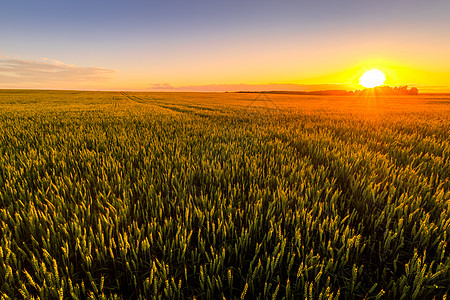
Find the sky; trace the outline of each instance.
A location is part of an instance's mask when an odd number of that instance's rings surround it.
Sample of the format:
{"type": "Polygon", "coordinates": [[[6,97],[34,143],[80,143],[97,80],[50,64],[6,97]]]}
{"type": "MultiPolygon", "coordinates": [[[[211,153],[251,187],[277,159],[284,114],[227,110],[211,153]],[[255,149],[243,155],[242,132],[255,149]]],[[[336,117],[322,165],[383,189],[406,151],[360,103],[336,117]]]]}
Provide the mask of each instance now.
{"type": "Polygon", "coordinates": [[[405,85],[418,87],[422,92],[450,92],[450,1],[446,0],[370,0],[328,0],[306,1],[230,0],[226,1],[180,0],[165,1],[67,0],[19,0],[3,2],[0,11],[0,88],[172,91],[288,90],[359,89],[358,80],[364,71],[377,67],[387,75],[386,84],[393,86],[405,85]]]}

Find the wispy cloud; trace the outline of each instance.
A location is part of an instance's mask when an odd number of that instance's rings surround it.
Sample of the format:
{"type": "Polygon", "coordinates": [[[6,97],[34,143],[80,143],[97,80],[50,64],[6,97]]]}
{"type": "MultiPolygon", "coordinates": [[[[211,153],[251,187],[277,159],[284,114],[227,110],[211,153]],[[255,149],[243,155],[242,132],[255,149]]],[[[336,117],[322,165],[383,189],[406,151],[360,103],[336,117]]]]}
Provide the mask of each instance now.
{"type": "Polygon", "coordinates": [[[149,89],[156,90],[173,90],[178,88],[173,87],[171,84],[167,83],[154,83],[156,84],[151,84],[149,85],[149,89]]]}
{"type": "Polygon", "coordinates": [[[44,58],[38,61],[18,59],[0,55],[0,87],[22,87],[42,85],[48,85],[46,86],[65,84],[71,85],[77,83],[100,81],[110,78],[115,71],[109,69],[94,67],[86,67],[76,66],[52,59],[44,58]]]}
{"type": "Polygon", "coordinates": [[[148,90],[159,91],[184,91],[207,92],[222,92],[227,91],[231,92],[240,91],[273,91],[277,90],[290,91],[302,91],[321,90],[344,89],[349,89],[348,85],[342,84],[316,84],[312,85],[296,84],[278,84],[274,83],[268,84],[223,84],[201,85],[179,86],[173,86],[168,83],[157,83],[153,84],[149,84],[148,90]]]}

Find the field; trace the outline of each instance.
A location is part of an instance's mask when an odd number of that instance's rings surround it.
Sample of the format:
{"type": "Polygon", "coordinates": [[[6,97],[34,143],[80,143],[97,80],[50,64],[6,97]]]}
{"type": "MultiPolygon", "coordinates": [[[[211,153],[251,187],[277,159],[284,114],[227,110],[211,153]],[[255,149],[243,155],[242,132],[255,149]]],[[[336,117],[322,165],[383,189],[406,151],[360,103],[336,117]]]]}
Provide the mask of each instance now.
{"type": "Polygon", "coordinates": [[[448,297],[450,284],[450,95],[366,98],[224,93],[145,93],[0,90],[0,299],[85,299],[180,299],[441,299],[448,297]]]}

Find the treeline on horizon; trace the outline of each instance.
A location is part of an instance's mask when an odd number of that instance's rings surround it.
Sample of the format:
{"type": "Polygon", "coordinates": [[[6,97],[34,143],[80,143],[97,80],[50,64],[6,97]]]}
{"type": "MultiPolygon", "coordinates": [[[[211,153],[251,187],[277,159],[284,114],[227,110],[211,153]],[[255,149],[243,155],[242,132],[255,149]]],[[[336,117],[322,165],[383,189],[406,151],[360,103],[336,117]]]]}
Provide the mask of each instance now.
{"type": "Polygon", "coordinates": [[[412,87],[408,89],[408,86],[395,87],[385,86],[379,86],[372,88],[368,88],[361,90],[350,91],[344,90],[329,90],[307,91],[240,91],[236,93],[254,93],[277,94],[305,95],[338,96],[343,96],[376,95],[382,96],[385,95],[417,95],[420,93],[416,87],[412,87]]]}

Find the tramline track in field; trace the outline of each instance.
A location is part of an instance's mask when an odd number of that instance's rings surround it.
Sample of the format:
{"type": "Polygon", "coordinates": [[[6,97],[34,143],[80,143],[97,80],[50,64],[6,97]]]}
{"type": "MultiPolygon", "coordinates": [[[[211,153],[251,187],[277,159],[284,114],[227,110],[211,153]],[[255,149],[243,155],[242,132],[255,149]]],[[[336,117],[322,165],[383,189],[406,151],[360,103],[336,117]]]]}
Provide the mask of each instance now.
{"type": "Polygon", "coordinates": [[[213,116],[217,113],[223,113],[223,110],[205,106],[191,104],[193,102],[179,101],[175,103],[167,101],[167,99],[158,98],[154,98],[150,96],[144,97],[128,94],[123,92],[120,94],[132,103],[136,105],[143,105],[149,107],[156,107],[174,113],[181,113],[190,115],[194,115],[202,117],[209,117],[213,116]]]}

